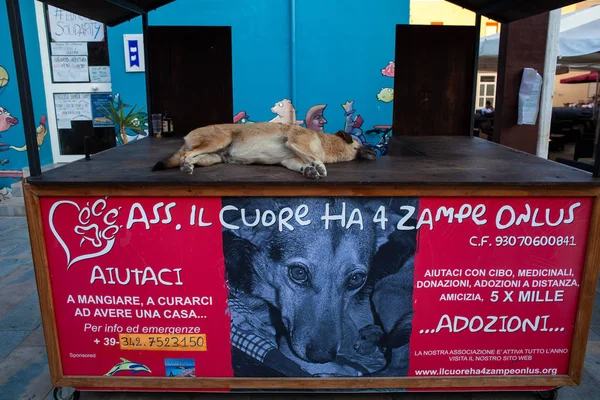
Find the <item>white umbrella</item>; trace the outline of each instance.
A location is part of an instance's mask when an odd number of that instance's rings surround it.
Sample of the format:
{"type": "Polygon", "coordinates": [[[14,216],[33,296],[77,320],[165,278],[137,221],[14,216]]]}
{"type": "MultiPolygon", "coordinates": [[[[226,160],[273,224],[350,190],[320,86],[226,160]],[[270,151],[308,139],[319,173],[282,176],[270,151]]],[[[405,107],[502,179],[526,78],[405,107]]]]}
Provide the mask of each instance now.
{"type": "MultiPolygon", "coordinates": [[[[559,37],[559,52],[558,67],[568,67],[574,69],[596,70],[600,69],[600,4],[570,13],[562,16],[559,37]]],[[[480,70],[496,70],[499,50],[500,33],[480,38],[480,70]]]]}

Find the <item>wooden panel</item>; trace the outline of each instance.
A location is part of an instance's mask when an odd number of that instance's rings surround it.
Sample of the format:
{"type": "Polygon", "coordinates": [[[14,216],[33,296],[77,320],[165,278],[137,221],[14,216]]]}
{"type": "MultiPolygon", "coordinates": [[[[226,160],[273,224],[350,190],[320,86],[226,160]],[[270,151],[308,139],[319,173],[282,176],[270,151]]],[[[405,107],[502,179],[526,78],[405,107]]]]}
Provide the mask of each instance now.
{"type": "MultiPolygon", "coordinates": [[[[425,388],[456,388],[560,386],[574,385],[580,382],[585,352],[585,344],[591,318],[594,294],[600,260],[600,199],[596,197],[592,216],[586,260],[578,309],[569,376],[505,376],[434,378],[307,378],[271,378],[263,379],[241,378],[214,378],[200,379],[178,378],[85,377],[62,376],[55,320],[53,312],[52,299],[39,199],[32,190],[33,186],[25,181],[24,188],[30,234],[32,241],[32,250],[48,351],[52,380],[54,386],[71,386],[79,388],[109,387],[146,388],[175,388],[206,389],[223,388],[246,389],[339,389],[425,388]]],[[[160,187],[145,189],[137,186],[134,192],[119,192],[119,188],[96,187],[91,189],[98,193],[85,193],[99,195],[133,195],[142,193],[146,196],[179,195],[198,195],[197,190],[206,191],[203,195],[219,195],[219,189],[209,188],[180,188],[160,187]]],[[[497,188],[498,193],[487,195],[524,195],[544,193],[558,195],[566,195],[559,190],[550,190],[541,188],[521,189],[522,193],[516,194],[510,189],[497,188]]],[[[473,188],[471,192],[459,193],[467,188],[435,188],[437,195],[456,195],[460,196],[481,195],[489,190],[485,188],[473,188]]],[[[394,191],[403,191],[405,188],[379,188],[380,192],[370,192],[368,188],[357,187],[350,195],[400,195],[394,191]]],[[[79,191],[90,189],[60,187],[51,195],[83,195],[79,191]]],[[[343,188],[338,192],[337,188],[321,188],[328,190],[330,195],[346,195],[343,188]]],[[[247,194],[245,187],[237,187],[238,195],[258,195],[251,190],[247,194]]],[[[292,188],[292,190],[312,190],[316,188],[292,188]]],[[[283,192],[279,195],[297,194],[283,192]]],[[[411,189],[419,191],[418,187],[411,189]]]]}
{"type": "Polygon", "coordinates": [[[394,135],[470,135],[471,101],[473,80],[476,28],[468,26],[438,26],[396,25],[396,68],[394,82],[394,115],[393,119],[394,135]]]}
{"type": "Polygon", "coordinates": [[[322,188],[333,191],[339,186],[358,186],[362,188],[378,186],[405,187],[409,186],[430,187],[451,186],[484,187],[496,190],[499,186],[536,187],[561,190],[578,187],[600,188],[600,179],[592,177],[590,173],[516,151],[478,138],[460,137],[407,137],[400,137],[399,151],[395,143],[390,149],[393,155],[381,157],[374,161],[354,161],[327,165],[328,178],[310,181],[298,173],[279,166],[234,165],[217,165],[205,168],[196,168],[192,176],[181,173],[178,168],[164,171],[150,172],[156,161],[176,151],[182,143],[181,139],[145,139],[95,155],[92,161],[81,160],[44,173],[41,177],[30,178],[29,182],[36,185],[97,186],[134,185],[195,187],[254,186],[261,188],[280,186],[295,187],[322,188]]]}
{"type": "Polygon", "coordinates": [[[25,183],[23,187],[29,233],[30,237],[35,275],[42,320],[43,329],[46,343],[51,380],[52,384],[55,386],[62,377],[62,366],[60,357],[59,346],[56,322],[54,313],[53,302],[43,228],[41,209],[39,198],[33,194],[25,183]]]}
{"type": "Polygon", "coordinates": [[[166,110],[172,116],[176,135],[182,136],[199,127],[214,124],[231,122],[233,114],[231,27],[171,26],[150,26],[149,31],[150,45],[149,64],[151,71],[151,109],[153,113],[162,113],[166,110]]]}
{"type": "Polygon", "coordinates": [[[600,197],[596,197],[594,201],[588,236],[587,251],[581,283],[579,299],[572,345],[569,369],[569,376],[578,384],[581,382],[586,350],[587,341],[593,312],[594,300],[598,279],[598,275],[600,268],[600,197]]]}
{"type": "Polygon", "coordinates": [[[225,196],[251,196],[255,197],[276,196],[310,196],[319,197],[342,196],[364,196],[368,197],[387,196],[397,197],[414,196],[461,197],[472,197],[476,196],[489,197],[535,196],[540,197],[575,196],[600,196],[600,188],[577,187],[557,189],[527,186],[493,187],[459,186],[337,186],[330,187],[324,186],[315,187],[305,186],[246,186],[242,185],[232,186],[138,186],[125,185],[91,186],[85,187],[77,186],[49,185],[37,186],[28,184],[31,191],[38,196],[109,196],[113,197],[124,196],[198,197],[225,196]]]}
{"type": "Polygon", "coordinates": [[[414,377],[406,378],[265,378],[261,379],[249,378],[210,378],[194,379],[173,377],[169,378],[147,377],[84,377],[66,376],[59,382],[59,386],[82,388],[104,387],[115,388],[182,388],[210,389],[219,388],[242,389],[297,389],[301,390],[322,389],[378,389],[421,388],[474,388],[497,387],[550,387],[571,386],[575,383],[567,376],[541,376],[495,376],[473,377],[433,378],[418,378],[414,377]]]}
{"type": "Polygon", "coordinates": [[[542,76],[544,67],[548,20],[550,14],[546,13],[537,16],[525,19],[502,26],[500,41],[497,90],[493,139],[497,143],[532,154],[536,154],[538,133],[538,125],[517,125],[518,111],[518,94],[524,67],[535,68],[542,76]]]}

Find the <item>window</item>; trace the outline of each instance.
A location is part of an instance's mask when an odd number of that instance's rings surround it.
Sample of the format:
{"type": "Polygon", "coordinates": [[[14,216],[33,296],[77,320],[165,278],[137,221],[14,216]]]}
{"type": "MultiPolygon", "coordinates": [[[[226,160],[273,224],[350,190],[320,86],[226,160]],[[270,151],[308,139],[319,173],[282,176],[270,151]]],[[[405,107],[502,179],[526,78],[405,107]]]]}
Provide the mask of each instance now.
{"type": "Polygon", "coordinates": [[[485,36],[487,36],[495,34],[499,32],[499,24],[496,22],[486,22],[485,29],[485,36]]]}
{"type": "Polygon", "coordinates": [[[481,108],[485,107],[485,102],[490,101],[493,106],[495,105],[496,83],[496,75],[490,74],[483,74],[478,76],[477,102],[476,107],[481,108]]]}

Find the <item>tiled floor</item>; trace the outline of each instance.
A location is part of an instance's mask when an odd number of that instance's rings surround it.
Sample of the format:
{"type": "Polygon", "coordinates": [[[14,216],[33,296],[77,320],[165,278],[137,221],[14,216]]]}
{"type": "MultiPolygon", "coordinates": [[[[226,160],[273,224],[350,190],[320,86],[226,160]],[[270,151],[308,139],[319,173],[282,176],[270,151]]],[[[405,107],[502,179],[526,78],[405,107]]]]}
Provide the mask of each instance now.
{"type": "MultiPolygon", "coordinates": [[[[0,218],[0,400],[23,400],[52,399],[52,393],[45,349],[27,229],[25,218],[0,218]]],[[[579,387],[561,388],[559,392],[559,399],[587,400],[600,399],[600,284],[594,306],[593,325],[589,336],[583,381],[579,387]]],[[[406,393],[371,395],[311,395],[313,399],[329,400],[352,397],[357,399],[387,399],[392,400],[441,399],[455,400],[539,399],[534,393],[492,393],[454,393],[446,394],[434,393],[424,394],[406,393]]],[[[132,400],[137,399],[206,399],[219,397],[224,399],[224,395],[135,393],[117,393],[83,392],[80,399],[132,400]]],[[[255,398],[274,400],[280,398],[305,398],[309,395],[278,395],[266,394],[243,394],[227,395],[229,399],[244,400],[255,398]]]]}

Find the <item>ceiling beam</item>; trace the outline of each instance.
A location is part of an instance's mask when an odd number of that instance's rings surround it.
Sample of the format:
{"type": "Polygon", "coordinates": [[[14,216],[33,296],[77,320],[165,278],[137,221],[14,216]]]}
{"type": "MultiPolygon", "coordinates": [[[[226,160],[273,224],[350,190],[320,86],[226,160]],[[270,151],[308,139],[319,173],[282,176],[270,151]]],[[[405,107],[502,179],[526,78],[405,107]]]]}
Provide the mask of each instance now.
{"type": "Polygon", "coordinates": [[[118,6],[122,8],[136,13],[140,15],[146,14],[148,11],[143,8],[137,4],[131,1],[127,0],[104,0],[107,2],[118,6]]]}

